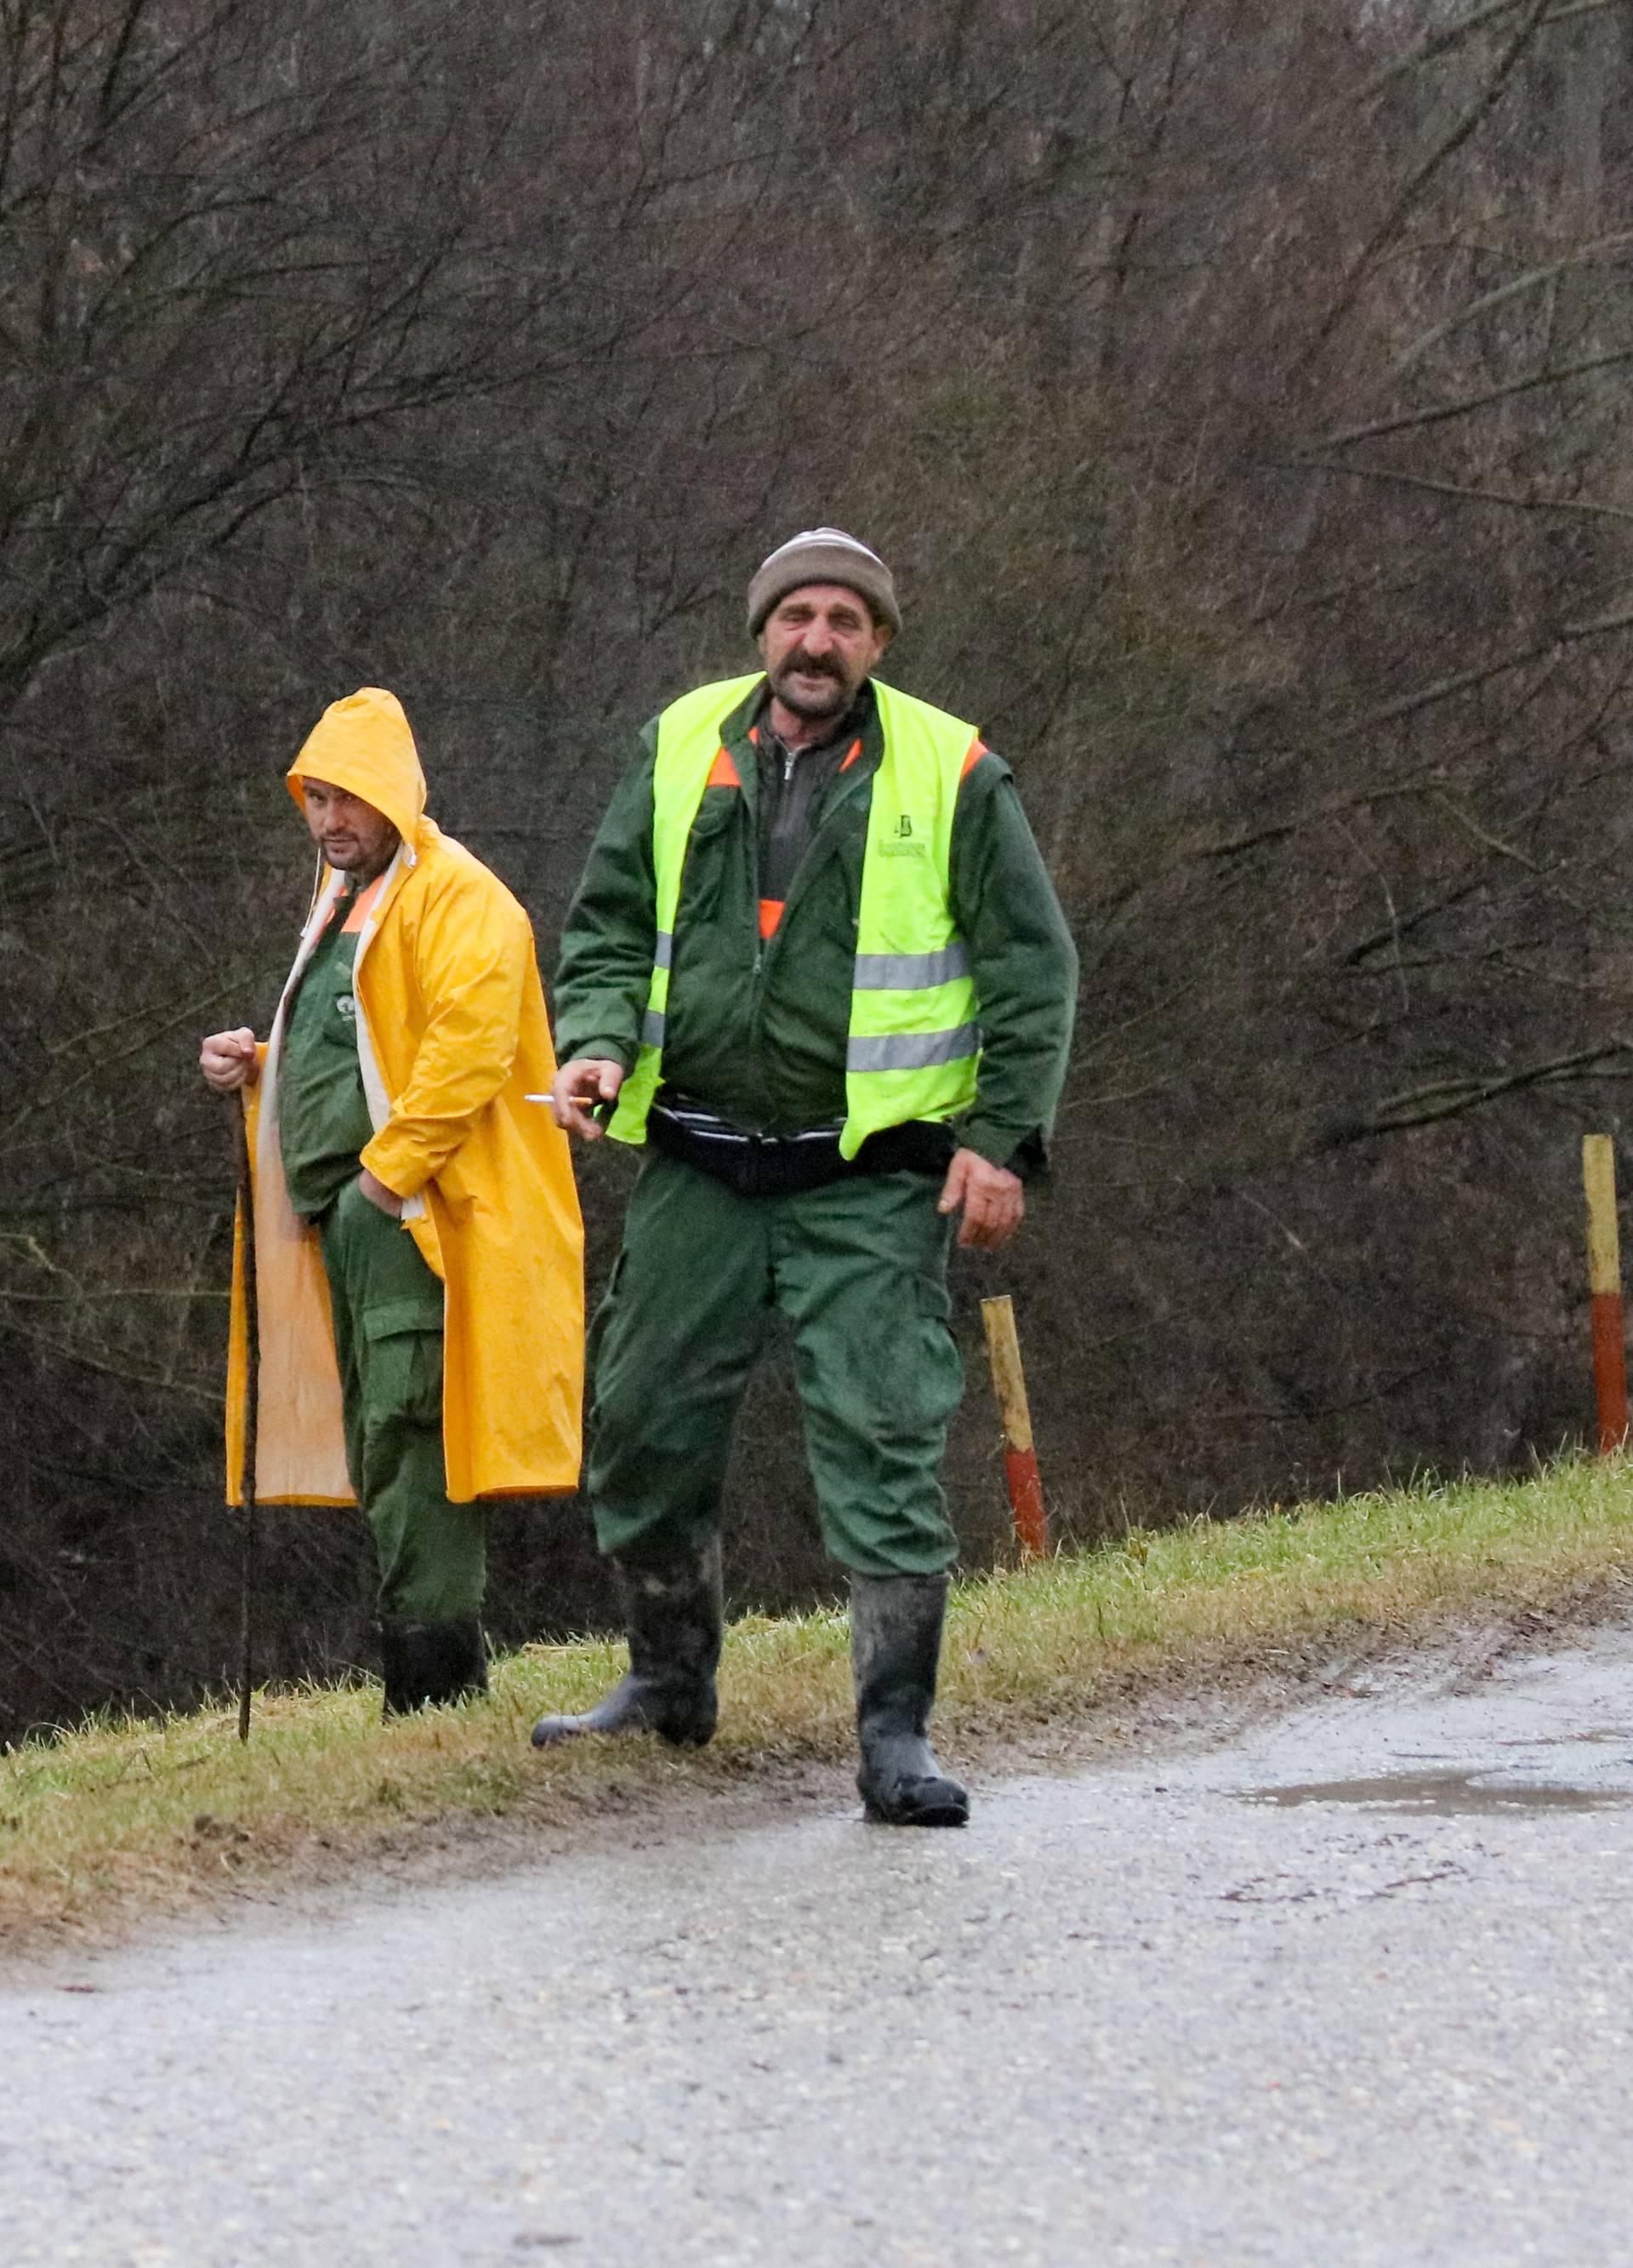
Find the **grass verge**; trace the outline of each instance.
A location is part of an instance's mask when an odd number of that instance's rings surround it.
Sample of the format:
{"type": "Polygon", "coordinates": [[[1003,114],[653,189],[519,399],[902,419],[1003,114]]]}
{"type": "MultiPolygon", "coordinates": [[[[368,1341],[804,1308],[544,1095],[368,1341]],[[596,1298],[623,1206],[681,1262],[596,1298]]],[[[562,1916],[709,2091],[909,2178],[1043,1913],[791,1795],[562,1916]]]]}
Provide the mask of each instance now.
{"type": "MultiPolygon", "coordinates": [[[[141,1905],[165,1910],[233,1883],[288,1877],[302,1854],[365,1855],[417,1823],[513,1814],[570,1819],[611,1792],[661,1800],[666,1787],[725,1786],[796,1764],[846,1758],[852,1741],[845,1622],[836,1612],[791,1619],[746,1618],[730,1631],[723,1671],[723,1732],[705,1755],[683,1757],[644,1742],[592,1742],[538,1756],[526,1745],[530,1722],[546,1710],[584,1706],[618,1670],[620,1650],[595,1641],[527,1648],[495,1664],[491,1701],[381,1724],[377,1687],[259,1695],[251,1743],[240,1747],[232,1711],[95,1723],[0,1756],[0,1927],[11,1933],[121,1920],[141,1905]]],[[[1556,1609],[1624,1569],[1633,1557],[1632,1470],[1625,1461],[1577,1459],[1527,1484],[1467,1483],[1365,1496],[1152,1532],[960,1586],[950,1617],[938,1735],[948,1754],[1085,1721],[1105,1694],[1164,1675],[1213,1675],[1317,1640],[1404,1640],[1476,1613],[1556,1609]]]]}

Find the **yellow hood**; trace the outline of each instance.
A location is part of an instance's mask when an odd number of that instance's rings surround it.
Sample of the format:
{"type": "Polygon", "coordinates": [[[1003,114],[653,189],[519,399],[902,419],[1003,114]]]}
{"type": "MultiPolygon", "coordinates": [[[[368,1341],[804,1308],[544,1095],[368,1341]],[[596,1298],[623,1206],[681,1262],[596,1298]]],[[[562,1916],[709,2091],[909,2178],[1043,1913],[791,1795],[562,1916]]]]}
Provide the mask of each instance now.
{"type": "Polygon", "coordinates": [[[414,740],[404,711],[394,695],[382,688],[366,687],[329,705],[304,745],[285,778],[292,796],[304,810],[304,780],[317,779],[354,794],[386,816],[411,850],[415,845],[426,800],[426,785],[414,740]]]}

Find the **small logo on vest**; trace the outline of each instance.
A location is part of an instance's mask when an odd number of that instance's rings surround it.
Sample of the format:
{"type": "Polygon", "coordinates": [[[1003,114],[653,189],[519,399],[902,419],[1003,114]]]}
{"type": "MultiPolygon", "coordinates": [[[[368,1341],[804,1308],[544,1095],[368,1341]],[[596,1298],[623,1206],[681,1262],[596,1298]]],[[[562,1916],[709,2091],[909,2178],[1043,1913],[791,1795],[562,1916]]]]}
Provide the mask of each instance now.
{"type": "Polygon", "coordinates": [[[927,854],[928,843],[926,836],[916,831],[913,816],[904,812],[900,814],[883,831],[876,844],[879,855],[889,858],[909,856],[922,858],[927,854]]]}

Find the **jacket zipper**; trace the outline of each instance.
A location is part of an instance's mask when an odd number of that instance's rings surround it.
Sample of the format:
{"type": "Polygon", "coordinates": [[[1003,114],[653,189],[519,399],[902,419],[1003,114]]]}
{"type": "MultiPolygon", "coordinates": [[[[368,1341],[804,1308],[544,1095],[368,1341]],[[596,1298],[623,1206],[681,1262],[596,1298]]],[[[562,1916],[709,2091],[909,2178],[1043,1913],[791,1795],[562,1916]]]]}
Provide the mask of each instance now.
{"type": "MultiPolygon", "coordinates": [[[[761,873],[759,858],[759,818],[756,811],[754,830],[754,890],[753,914],[756,929],[756,939],[754,971],[757,984],[765,962],[767,940],[759,932],[759,919],[761,873]]],[[[784,790],[791,784],[798,752],[783,747],[782,780],[784,790]]]]}
{"type": "MultiPolygon", "coordinates": [[[[761,879],[759,816],[757,806],[749,817],[751,824],[750,861],[752,881],[749,917],[754,926],[752,1006],[753,1045],[757,1060],[760,1057],[764,1009],[764,976],[770,946],[786,925],[788,908],[792,906],[798,893],[791,886],[780,927],[770,940],[761,936],[759,927],[759,910],[761,879]]],[[[837,805],[820,823],[801,867],[802,875],[809,867],[809,855],[820,834],[838,818],[837,805]]],[[[869,768],[847,784],[839,800],[857,792],[864,781],[872,782],[876,768],[869,768]]],[[[791,779],[798,752],[783,752],[783,784],[791,779]]]]}

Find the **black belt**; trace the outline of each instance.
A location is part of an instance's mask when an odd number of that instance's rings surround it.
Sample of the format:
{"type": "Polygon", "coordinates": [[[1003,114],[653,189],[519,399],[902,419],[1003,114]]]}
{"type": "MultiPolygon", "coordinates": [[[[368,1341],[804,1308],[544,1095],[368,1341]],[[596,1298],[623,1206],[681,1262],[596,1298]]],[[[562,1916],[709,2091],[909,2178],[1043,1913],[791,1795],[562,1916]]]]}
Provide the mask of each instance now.
{"type": "Polygon", "coordinates": [[[905,1171],[941,1177],[945,1172],[956,1145],[950,1126],[916,1120],[877,1132],[866,1139],[853,1160],[840,1154],[841,1123],[780,1135],[747,1130],[688,1096],[662,1088],[649,1109],[648,1134],[656,1150],[713,1176],[740,1196],[768,1197],[796,1194],[856,1175],[905,1171]]]}

